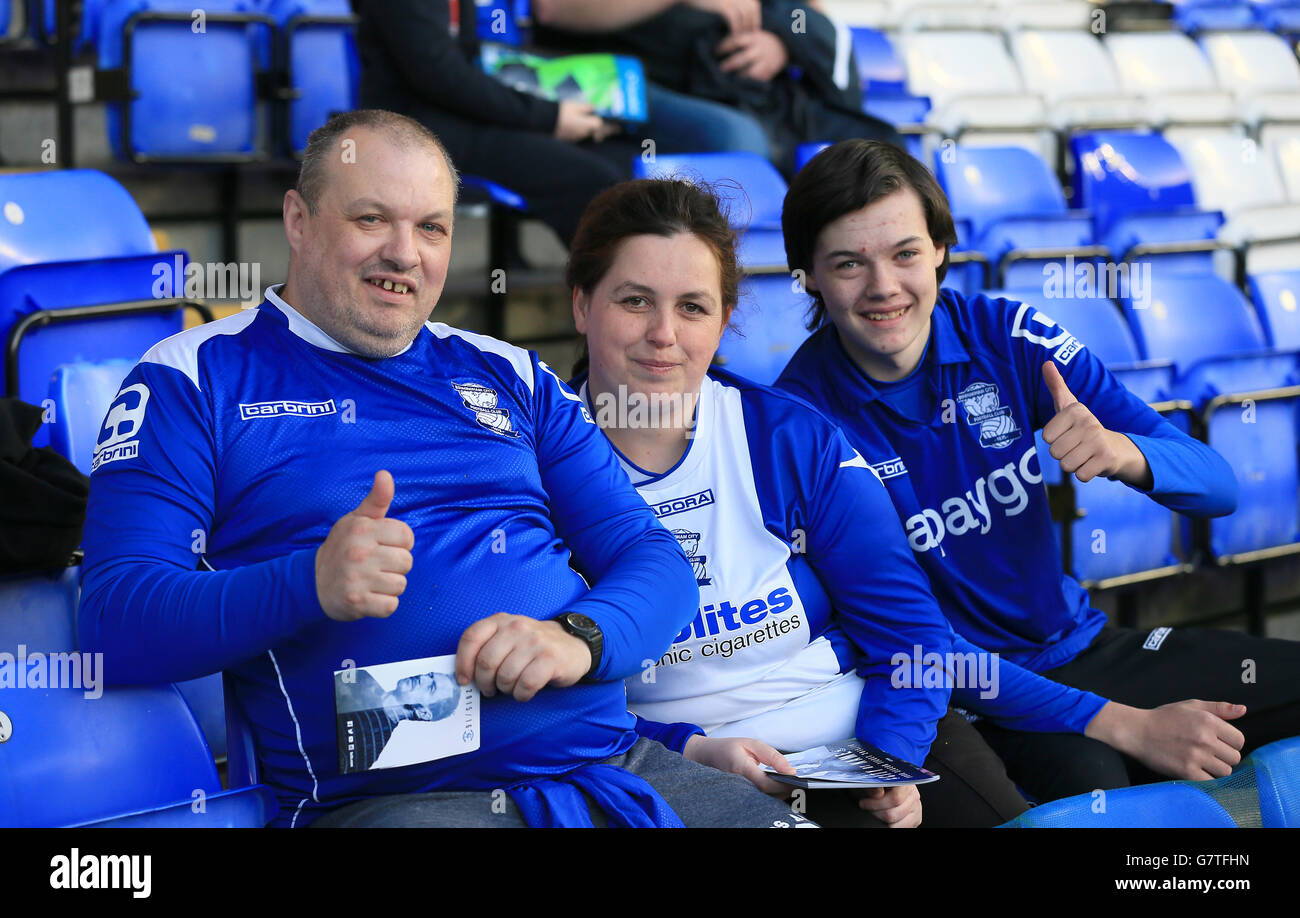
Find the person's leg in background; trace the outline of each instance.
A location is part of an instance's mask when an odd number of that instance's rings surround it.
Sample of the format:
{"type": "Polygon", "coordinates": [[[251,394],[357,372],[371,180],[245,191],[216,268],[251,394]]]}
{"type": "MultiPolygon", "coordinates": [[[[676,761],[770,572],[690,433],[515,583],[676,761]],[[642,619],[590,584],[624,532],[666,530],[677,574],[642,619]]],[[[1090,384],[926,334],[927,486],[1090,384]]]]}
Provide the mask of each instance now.
{"type": "Polygon", "coordinates": [[[649,83],[646,88],[650,120],[640,129],[633,128],[627,136],[639,140],[650,139],[654,141],[656,153],[676,153],[730,151],[746,151],[771,159],[771,146],[766,132],[754,117],[732,106],[683,94],[649,83]]]}

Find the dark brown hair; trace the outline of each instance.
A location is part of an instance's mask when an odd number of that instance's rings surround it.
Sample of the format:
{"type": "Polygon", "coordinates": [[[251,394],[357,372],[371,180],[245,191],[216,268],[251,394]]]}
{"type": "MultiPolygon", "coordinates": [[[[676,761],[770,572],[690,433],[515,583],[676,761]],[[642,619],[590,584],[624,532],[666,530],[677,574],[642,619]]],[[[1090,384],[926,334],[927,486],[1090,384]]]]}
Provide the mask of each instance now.
{"type": "MultiPolygon", "coordinates": [[[[572,241],[565,279],[571,288],[591,293],[611,267],[624,240],[637,235],[671,236],[682,233],[692,234],[709,246],[719,265],[723,325],[727,324],[737,303],[742,272],[736,253],[737,235],[717,195],[710,188],[680,179],[642,179],[617,184],[600,193],[586,207],[572,241]]],[[[573,370],[574,376],[587,368],[587,353],[584,341],[582,353],[573,370]]]]}
{"type": "MultiPolygon", "coordinates": [[[[818,154],[794,177],[784,201],[782,223],[788,265],[791,271],[800,270],[811,276],[816,241],[823,227],[847,214],[852,213],[904,188],[911,188],[920,199],[925,214],[927,229],[933,244],[946,246],[942,262],[936,270],[937,283],[941,286],[948,267],[951,246],[957,241],[954,223],[946,196],[931,173],[922,163],[892,144],[856,139],[837,143],[818,154]]],[[[820,293],[808,289],[813,301],[808,327],[816,330],[826,319],[826,307],[820,293]]]]}

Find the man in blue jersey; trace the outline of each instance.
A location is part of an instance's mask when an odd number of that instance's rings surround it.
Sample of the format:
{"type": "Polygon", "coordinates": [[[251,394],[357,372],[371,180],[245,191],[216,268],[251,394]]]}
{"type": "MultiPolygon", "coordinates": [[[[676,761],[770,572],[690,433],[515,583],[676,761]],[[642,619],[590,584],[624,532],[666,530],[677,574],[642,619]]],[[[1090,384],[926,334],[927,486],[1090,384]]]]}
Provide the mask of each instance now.
{"type": "MultiPolygon", "coordinates": [[[[1040,800],[1124,784],[1158,774],[1201,780],[1227,775],[1244,750],[1300,732],[1300,643],[1196,629],[1159,629],[1151,634],[1110,627],[1079,584],[1063,572],[1033,438],[1038,429],[1067,474],[1116,479],[1185,515],[1218,516],[1233,512],[1237,490],[1232,471],[1214,451],[1179,432],[1117,382],[1083,343],[1055,347],[1069,335],[1029,305],[939,290],[956,235],[945,195],[923,165],[892,146],[848,140],[821,153],[794,179],[784,204],[783,225],[789,266],[804,273],[814,304],[812,327],[821,326],[794,356],[777,384],[809,399],[841,424],[852,443],[883,475],[916,556],[928,574],[941,606],[960,635],[1003,658],[1003,667],[1022,667],[1077,689],[1072,699],[1022,698],[988,701],[954,692],[954,699],[1001,722],[980,725],[1018,784],[1040,800]],[[1255,660],[1258,679],[1242,682],[1243,660],[1255,660]]],[[[1033,684],[1003,673],[1002,686],[1033,684]]]]}
{"type": "Polygon", "coordinates": [[[125,381],[107,414],[95,456],[80,618],[81,648],[102,652],[113,683],[176,681],[225,670],[252,725],[262,777],[277,792],[280,825],[774,825],[802,821],[740,778],[701,767],[636,736],[621,680],[662,653],[695,612],[698,595],[687,559],[633,490],[580,401],[535,354],[427,320],[441,293],[448,267],[457,177],[437,139],[418,123],[387,112],[361,111],[338,117],[312,135],[296,189],[285,194],[284,222],[291,253],[287,284],[269,289],[262,306],[165,340],[149,351],[125,381]],[[443,752],[418,765],[341,773],[334,676],[359,667],[453,655],[456,681],[483,693],[474,750],[443,752]]]}

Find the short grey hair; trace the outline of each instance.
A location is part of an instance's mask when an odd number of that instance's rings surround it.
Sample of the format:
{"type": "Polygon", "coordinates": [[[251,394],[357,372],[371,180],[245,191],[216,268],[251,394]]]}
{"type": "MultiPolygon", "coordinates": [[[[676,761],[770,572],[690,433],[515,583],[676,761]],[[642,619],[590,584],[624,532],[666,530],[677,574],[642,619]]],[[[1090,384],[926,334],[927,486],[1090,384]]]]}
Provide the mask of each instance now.
{"type": "Polygon", "coordinates": [[[325,182],[329,159],[338,155],[337,148],[348,132],[358,128],[368,128],[387,133],[390,138],[402,146],[421,145],[432,147],[438,151],[446,164],[453,183],[453,203],[459,198],[460,176],[444,145],[432,131],[420,122],[401,114],[379,109],[360,109],[334,115],[323,125],[310,133],[300,166],[295,189],[305,202],[310,213],[315,214],[325,182]]]}

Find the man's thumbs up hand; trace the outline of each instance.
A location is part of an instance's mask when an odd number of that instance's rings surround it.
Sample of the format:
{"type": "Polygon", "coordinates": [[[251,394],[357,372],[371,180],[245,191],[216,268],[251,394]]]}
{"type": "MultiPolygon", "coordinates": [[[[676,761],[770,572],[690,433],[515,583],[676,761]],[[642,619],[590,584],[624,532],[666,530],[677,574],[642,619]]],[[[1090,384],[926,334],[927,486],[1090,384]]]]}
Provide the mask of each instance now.
{"type": "Polygon", "coordinates": [[[1152,486],[1150,468],[1141,452],[1127,436],[1106,429],[1085,405],[1076,399],[1053,361],[1042,363],[1043,379],[1054,402],[1056,414],[1042,430],[1044,440],[1050,448],[1050,454],[1059,461],[1064,472],[1075,475],[1082,483],[1099,476],[1123,481],[1127,484],[1147,490],[1152,486]]]}
{"type": "Polygon", "coordinates": [[[382,470],[376,473],[371,490],[357,507],[337,521],[316,553],[315,566],[317,597],[327,616],[338,621],[352,621],[365,617],[387,617],[397,609],[399,597],[406,587],[406,576],[412,566],[413,531],[402,520],[386,518],[395,492],[394,480],[389,472],[382,470]]]}

